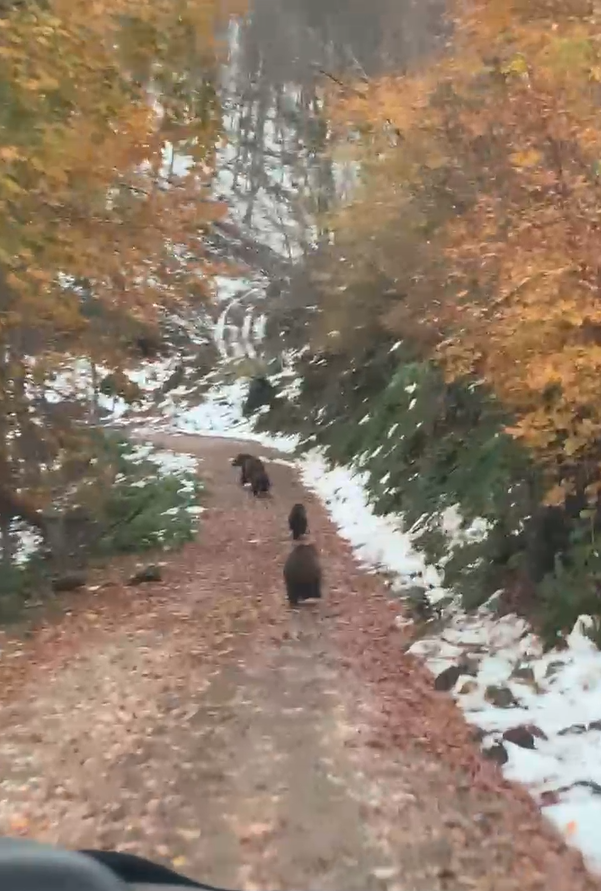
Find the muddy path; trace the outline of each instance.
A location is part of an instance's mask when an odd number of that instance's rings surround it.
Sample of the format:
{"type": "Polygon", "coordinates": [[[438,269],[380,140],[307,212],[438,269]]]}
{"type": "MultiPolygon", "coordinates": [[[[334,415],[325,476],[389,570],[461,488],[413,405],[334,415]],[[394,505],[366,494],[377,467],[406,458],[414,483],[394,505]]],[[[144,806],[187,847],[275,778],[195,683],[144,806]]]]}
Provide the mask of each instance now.
{"type": "Polygon", "coordinates": [[[41,628],[29,639],[4,646],[0,666],[0,832],[30,836],[71,847],[119,848],[161,860],[200,880],[232,888],[343,891],[429,891],[448,889],[579,891],[601,887],[544,822],[526,793],[504,782],[497,767],[482,760],[472,734],[449,697],[434,692],[428,672],[403,652],[403,639],[380,579],[361,571],[317,500],[303,491],[286,458],[252,447],[269,458],[275,497],[259,504],[241,488],[228,460],[244,445],[230,440],[156,434],[155,443],[195,454],[208,489],[200,536],[181,552],[166,558],[163,582],[132,589],[123,585],[116,569],[108,587],[81,597],[57,625],[41,628]],[[321,603],[292,613],[285,603],[281,574],[289,544],[286,520],[291,503],[304,499],[326,570],[326,595],[321,603]]]}

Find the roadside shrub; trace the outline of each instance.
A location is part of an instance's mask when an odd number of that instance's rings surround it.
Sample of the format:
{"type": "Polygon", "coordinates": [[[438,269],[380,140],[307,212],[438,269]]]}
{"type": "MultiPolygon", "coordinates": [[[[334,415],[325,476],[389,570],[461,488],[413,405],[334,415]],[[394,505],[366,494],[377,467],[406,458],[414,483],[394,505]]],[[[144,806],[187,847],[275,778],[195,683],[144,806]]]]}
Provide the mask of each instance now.
{"type": "MultiPolygon", "coordinates": [[[[148,550],[155,547],[172,548],[180,546],[193,537],[196,526],[198,507],[197,503],[202,492],[202,486],[194,472],[187,467],[185,460],[172,462],[173,467],[162,468],[161,453],[147,446],[134,445],[122,437],[110,436],[105,438],[105,459],[111,468],[113,483],[108,491],[96,504],[95,519],[101,532],[94,550],[104,555],[148,550]]],[[[91,494],[80,493],[82,498],[89,502],[89,494],[97,495],[95,481],[91,481],[91,494]]]]}
{"type": "Polygon", "coordinates": [[[133,444],[121,436],[97,430],[93,436],[95,457],[83,479],[56,501],[58,517],[80,516],[89,518],[87,534],[75,547],[69,524],[57,527],[57,534],[69,535],[60,567],[51,560],[44,559],[41,551],[31,553],[29,558],[20,563],[5,563],[0,574],[0,622],[17,619],[23,607],[32,596],[47,593],[52,575],[57,571],[68,571],[71,566],[83,567],[89,562],[119,554],[142,552],[151,549],[175,549],[194,537],[201,509],[198,504],[203,488],[192,465],[184,457],[158,452],[151,447],[133,444]]]}
{"type": "Polygon", "coordinates": [[[118,553],[139,552],[158,547],[173,549],[193,539],[195,528],[194,515],[189,512],[200,490],[199,485],[192,490],[182,487],[182,479],[169,476],[163,478],[142,480],[129,477],[116,484],[102,507],[98,518],[101,526],[104,530],[95,549],[99,553],[106,556],[118,553]]]}

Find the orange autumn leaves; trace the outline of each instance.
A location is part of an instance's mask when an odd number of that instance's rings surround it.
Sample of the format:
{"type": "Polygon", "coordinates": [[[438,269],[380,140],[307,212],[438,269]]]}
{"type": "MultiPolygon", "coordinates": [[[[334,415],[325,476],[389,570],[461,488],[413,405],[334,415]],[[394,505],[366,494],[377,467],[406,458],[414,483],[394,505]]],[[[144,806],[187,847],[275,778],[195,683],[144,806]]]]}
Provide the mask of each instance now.
{"type": "Polygon", "coordinates": [[[47,3],[16,4],[0,21],[0,268],[1,296],[0,336],[33,319],[52,337],[54,333],[77,336],[82,327],[79,298],[63,286],[67,280],[89,281],[95,298],[106,305],[137,316],[152,315],[158,305],[178,301],[209,278],[213,267],[203,256],[202,234],[223,209],[211,202],[209,193],[221,124],[219,107],[213,96],[212,80],[222,47],[215,36],[236,8],[214,0],[51,0],[47,3]],[[179,167],[169,161],[185,156],[179,167]]]}
{"type": "MultiPolygon", "coordinates": [[[[594,451],[601,432],[601,253],[599,249],[601,193],[601,118],[598,111],[601,79],[601,42],[594,14],[584,2],[479,0],[454,4],[453,35],[445,55],[402,77],[389,77],[330,94],[330,108],[339,143],[352,142],[363,173],[364,189],[333,221],[337,243],[353,253],[353,276],[373,274],[370,265],[400,286],[383,313],[383,323],[403,336],[418,329],[435,335],[435,352],[451,377],[472,373],[485,380],[517,417],[510,431],[536,453],[549,470],[550,488],[554,483],[558,462],[567,467],[594,451]]],[[[560,500],[564,491],[554,488],[549,497],[560,500]]],[[[585,482],[598,478],[598,463],[585,482]]]]}

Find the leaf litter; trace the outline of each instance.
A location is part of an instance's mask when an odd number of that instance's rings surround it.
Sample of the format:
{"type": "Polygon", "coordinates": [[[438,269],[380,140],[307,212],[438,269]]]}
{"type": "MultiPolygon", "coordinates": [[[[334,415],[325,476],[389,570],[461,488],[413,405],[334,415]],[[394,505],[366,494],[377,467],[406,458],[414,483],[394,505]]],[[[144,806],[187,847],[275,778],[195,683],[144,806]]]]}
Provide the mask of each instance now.
{"type": "Polygon", "coordinates": [[[127,591],[125,564],[112,567],[110,587],[72,598],[69,613],[39,624],[30,640],[17,641],[4,634],[1,660],[0,831],[75,847],[115,847],[158,859],[201,880],[233,887],[313,887],[331,891],[393,891],[397,884],[423,891],[451,888],[580,890],[600,887],[542,819],[527,793],[505,781],[495,765],[485,762],[452,698],[433,691],[430,675],[416,657],[402,654],[402,638],[381,580],[363,572],[316,498],[302,491],[289,466],[273,465],[275,499],[270,511],[261,511],[262,546],[245,547],[257,524],[257,507],[244,497],[227,459],[241,444],[183,437],[175,443],[164,435],[162,446],[199,453],[215,482],[200,537],[166,562],[164,581],[127,591]],[[304,498],[326,565],[328,594],[316,609],[290,614],[284,602],[280,572],[288,546],[286,522],[289,504],[304,498]]]}

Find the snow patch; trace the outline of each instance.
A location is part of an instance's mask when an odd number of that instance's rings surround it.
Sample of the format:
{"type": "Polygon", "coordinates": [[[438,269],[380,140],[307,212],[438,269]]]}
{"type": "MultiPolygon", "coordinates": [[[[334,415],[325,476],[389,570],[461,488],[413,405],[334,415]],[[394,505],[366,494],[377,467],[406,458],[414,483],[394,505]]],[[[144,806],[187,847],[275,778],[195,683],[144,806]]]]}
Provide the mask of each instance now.
{"type": "Polygon", "coordinates": [[[178,433],[193,434],[254,441],[266,447],[276,448],[283,452],[293,452],[299,444],[299,436],[271,434],[255,431],[253,420],[244,417],[242,411],[248,388],[248,380],[240,379],[228,384],[217,384],[209,390],[197,405],[180,404],[171,399],[166,400],[158,406],[156,418],[144,422],[144,427],[137,430],[139,434],[150,429],[178,433]]]}

